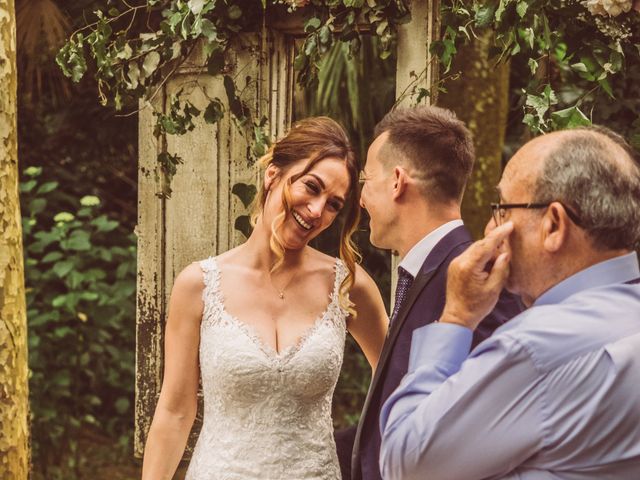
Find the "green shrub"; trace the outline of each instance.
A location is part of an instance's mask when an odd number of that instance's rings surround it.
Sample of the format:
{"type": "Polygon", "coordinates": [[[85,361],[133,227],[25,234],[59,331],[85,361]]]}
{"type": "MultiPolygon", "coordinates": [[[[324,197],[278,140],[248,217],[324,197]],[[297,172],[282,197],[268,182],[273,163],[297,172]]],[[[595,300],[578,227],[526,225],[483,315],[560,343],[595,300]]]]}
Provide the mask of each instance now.
{"type": "Polygon", "coordinates": [[[50,479],[70,479],[77,475],[86,459],[78,443],[81,432],[96,431],[116,439],[124,449],[130,442],[133,419],[133,394],[134,384],[136,256],[134,236],[124,231],[117,222],[98,212],[100,201],[96,196],[84,196],[73,211],[56,211],[66,201],[57,189],[57,182],[42,181],[42,168],[29,167],[21,184],[28,318],[31,420],[34,475],[50,479]]]}

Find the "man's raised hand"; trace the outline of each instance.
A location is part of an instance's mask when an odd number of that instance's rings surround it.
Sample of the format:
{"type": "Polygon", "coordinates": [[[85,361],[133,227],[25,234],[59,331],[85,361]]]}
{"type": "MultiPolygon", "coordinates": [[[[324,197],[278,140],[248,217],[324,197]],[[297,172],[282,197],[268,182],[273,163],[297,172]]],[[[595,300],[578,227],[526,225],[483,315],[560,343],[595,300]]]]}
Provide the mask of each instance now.
{"type": "Polygon", "coordinates": [[[451,262],[448,271],[446,299],[446,304],[439,322],[446,323],[455,323],[474,330],[483,318],[489,314],[495,306],[508,276],[510,256],[508,251],[500,252],[500,248],[513,230],[513,225],[510,221],[488,232],[485,238],[474,243],[466,251],[451,262]]]}

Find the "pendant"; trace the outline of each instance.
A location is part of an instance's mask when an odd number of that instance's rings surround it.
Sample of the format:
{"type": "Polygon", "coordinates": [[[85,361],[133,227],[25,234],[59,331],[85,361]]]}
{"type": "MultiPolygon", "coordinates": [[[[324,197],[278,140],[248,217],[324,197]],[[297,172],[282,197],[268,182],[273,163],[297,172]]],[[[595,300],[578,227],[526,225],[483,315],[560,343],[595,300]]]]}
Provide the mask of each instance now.
{"type": "Polygon", "coordinates": [[[279,293],[279,298],[283,300],[284,300],[284,293],[285,292],[281,291],[279,293]]]}

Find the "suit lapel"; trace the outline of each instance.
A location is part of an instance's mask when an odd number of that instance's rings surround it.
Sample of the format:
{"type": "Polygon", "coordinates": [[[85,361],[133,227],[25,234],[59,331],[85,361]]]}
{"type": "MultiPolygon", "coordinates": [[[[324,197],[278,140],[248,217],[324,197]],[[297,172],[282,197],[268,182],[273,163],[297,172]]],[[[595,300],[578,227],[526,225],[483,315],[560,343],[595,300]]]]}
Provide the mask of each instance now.
{"type": "Polygon", "coordinates": [[[371,383],[372,387],[376,385],[383,371],[389,357],[393,349],[396,340],[401,330],[402,325],[404,324],[413,305],[435,273],[436,268],[428,272],[420,271],[410,288],[406,298],[399,310],[396,318],[390,326],[377,366],[376,371],[371,383]]]}
{"type": "Polygon", "coordinates": [[[467,229],[463,226],[454,229],[437,244],[428,256],[409,290],[408,295],[400,309],[396,318],[390,328],[386,339],[373,377],[366,397],[357,430],[352,457],[352,468],[356,479],[360,469],[359,460],[360,439],[370,404],[380,381],[386,370],[386,366],[402,326],[406,321],[412,306],[433,277],[440,266],[456,247],[464,243],[471,243],[472,239],[467,229]]]}

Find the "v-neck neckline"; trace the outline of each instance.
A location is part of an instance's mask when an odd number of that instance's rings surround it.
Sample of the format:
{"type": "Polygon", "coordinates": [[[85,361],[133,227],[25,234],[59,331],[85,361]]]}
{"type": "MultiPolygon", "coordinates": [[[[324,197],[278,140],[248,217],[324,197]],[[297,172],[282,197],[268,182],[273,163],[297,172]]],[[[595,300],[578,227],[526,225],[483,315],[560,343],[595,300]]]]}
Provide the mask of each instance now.
{"type": "Polygon", "coordinates": [[[219,304],[221,315],[224,316],[251,340],[254,345],[269,359],[279,360],[283,360],[291,358],[297,354],[325,321],[331,311],[331,308],[337,300],[338,291],[339,287],[338,282],[338,271],[340,259],[336,258],[334,264],[334,285],[331,293],[329,296],[330,300],[323,312],[318,315],[312,325],[304,331],[302,335],[293,343],[280,350],[277,350],[265,341],[257,332],[253,326],[241,320],[235,315],[231,314],[226,307],[222,291],[221,284],[222,273],[214,256],[210,258],[215,271],[216,283],[214,290],[215,299],[219,304]]]}

